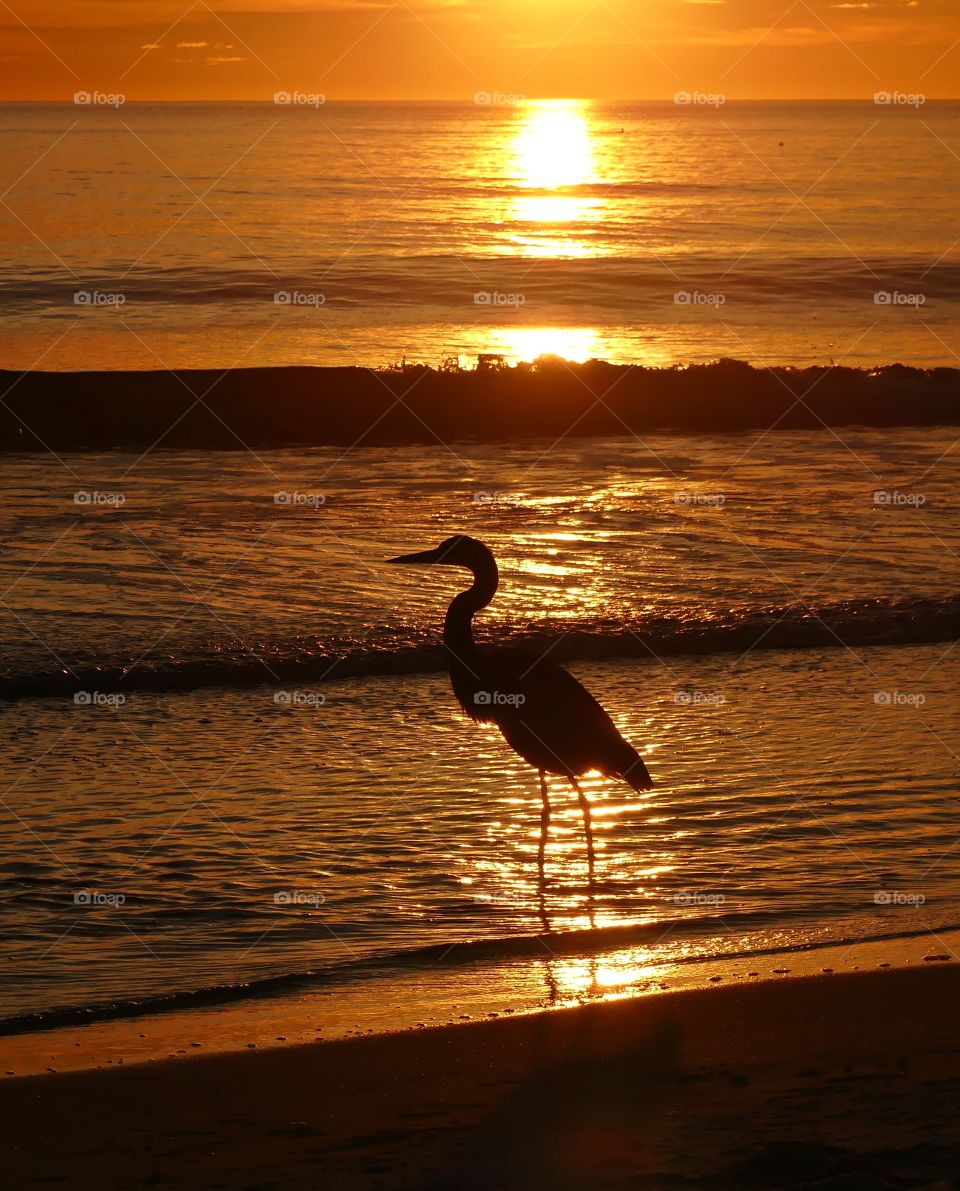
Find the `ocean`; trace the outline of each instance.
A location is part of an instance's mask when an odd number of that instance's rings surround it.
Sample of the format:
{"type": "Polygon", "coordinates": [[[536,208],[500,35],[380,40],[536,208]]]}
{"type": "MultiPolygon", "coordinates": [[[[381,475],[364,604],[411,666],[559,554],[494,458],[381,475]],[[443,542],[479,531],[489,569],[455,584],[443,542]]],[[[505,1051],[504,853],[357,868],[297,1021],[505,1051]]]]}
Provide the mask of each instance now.
{"type": "Polygon", "coordinates": [[[959,103],[629,103],[545,101],[526,103],[425,103],[0,105],[0,174],[4,203],[0,257],[1,368],[87,369],[269,366],[293,363],[380,366],[406,358],[433,364],[497,351],[512,361],[545,354],[657,365],[701,362],[725,356],[763,364],[956,364],[960,225],[954,196],[960,128],[959,103]]]}
{"type": "Polygon", "coordinates": [[[925,429],[652,438],[291,451],[69,455],[90,502],[74,504],[75,477],[36,455],[6,457],[3,484],[3,779],[5,814],[2,873],[6,981],[0,1003],[9,1028],[61,1010],[96,1013],[341,985],[388,988],[412,968],[427,980],[474,961],[519,975],[544,959],[538,935],[556,934],[561,996],[587,957],[628,949],[617,987],[665,962],[942,931],[956,925],[957,553],[960,542],[953,429],[925,429]],[[578,805],[559,790],[542,903],[536,870],[540,801],[535,777],[494,732],[465,721],[454,704],[437,644],[444,609],[462,577],[385,566],[385,558],[439,542],[454,527],[487,541],[501,562],[502,591],[477,624],[483,640],[522,642],[566,660],[645,755],[656,785],[648,796],[599,778],[588,779],[598,831],[597,887],[588,890],[578,805]]]}
{"type": "MultiPolygon", "coordinates": [[[[906,395],[900,425],[696,432],[664,425],[648,433],[470,434],[444,441],[207,448],[187,442],[110,450],[5,451],[0,485],[0,914],[4,971],[0,1032],[290,996],[357,1006],[357,1027],[394,1025],[426,1002],[441,1019],[490,988],[520,1008],[645,990],[665,971],[829,947],[851,957],[867,942],[941,951],[944,933],[960,928],[956,822],[960,523],[955,426],[914,424],[906,395]],[[443,611],[465,576],[388,567],[387,557],[432,546],[458,530],[488,542],[500,562],[502,590],[476,623],[480,639],[548,650],[590,687],[645,758],[655,783],[649,795],[591,776],[597,840],[596,880],[591,887],[577,803],[556,783],[544,885],[537,878],[541,802],[535,777],[494,732],[459,715],[438,648],[443,611]]],[[[919,110],[859,104],[598,105],[554,102],[528,105],[133,105],[114,110],[13,104],[0,108],[6,201],[30,227],[4,222],[0,367],[61,372],[65,409],[79,371],[126,369],[130,408],[140,408],[135,369],[467,362],[480,352],[684,365],[733,356],[756,365],[955,366],[958,216],[943,180],[960,127],[960,105],[934,102],[919,110]]],[[[277,371],[254,397],[269,410],[277,371]]]]}

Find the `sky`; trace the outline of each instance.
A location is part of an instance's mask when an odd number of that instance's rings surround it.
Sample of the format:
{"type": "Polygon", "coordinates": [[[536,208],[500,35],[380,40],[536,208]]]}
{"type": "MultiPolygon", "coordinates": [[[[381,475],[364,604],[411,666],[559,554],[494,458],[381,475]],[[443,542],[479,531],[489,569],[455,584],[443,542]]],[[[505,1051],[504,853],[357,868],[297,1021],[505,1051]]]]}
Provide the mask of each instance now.
{"type": "Polygon", "coordinates": [[[79,91],[122,95],[127,99],[272,99],[277,92],[323,95],[325,99],[469,99],[479,92],[517,96],[634,99],[671,98],[678,90],[723,95],[726,99],[871,98],[878,90],[943,99],[960,96],[960,2],[954,0],[223,0],[0,0],[0,99],[69,100],[79,91]]]}

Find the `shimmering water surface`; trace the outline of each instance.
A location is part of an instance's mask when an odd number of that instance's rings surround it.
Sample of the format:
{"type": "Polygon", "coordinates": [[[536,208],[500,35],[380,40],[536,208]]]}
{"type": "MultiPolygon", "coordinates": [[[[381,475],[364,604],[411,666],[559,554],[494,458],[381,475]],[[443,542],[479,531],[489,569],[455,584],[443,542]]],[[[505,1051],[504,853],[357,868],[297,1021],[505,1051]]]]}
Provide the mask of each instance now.
{"type": "Polygon", "coordinates": [[[252,991],[450,971],[450,966],[542,959],[543,948],[575,959],[629,946],[622,984],[660,961],[919,931],[931,938],[957,922],[957,654],[951,642],[899,646],[895,633],[866,648],[831,639],[830,648],[730,651],[720,628],[756,607],[816,619],[825,606],[846,608],[851,630],[876,602],[925,598],[934,609],[956,600],[958,531],[954,437],[948,430],[857,431],[842,434],[691,437],[353,452],[326,450],[239,455],[68,456],[64,467],[29,456],[6,459],[2,508],[3,670],[5,678],[110,664],[128,671],[123,701],[92,689],[81,698],[22,699],[4,704],[0,889],[5,922],[3,1016],[217,989],[252,981],[252,991]],[[460,718],[432,650],[456,572],[414,574],[382,565],[391,554],[433,544],[457,528],[487,540],[501,558],[502,591],[479,624],[493,638],[517,624],[547,641],[578,631],[593,641],[667,620],[703,629],[700,656],[656,655],[571,663],[646,757],[656,785],[649,796],[591,777],[599,859],[591,890],[577,804],[557,783],[544,886],[537,879],[539,798],[534,777],[495,734],[460,718]],[[344,648],[370,659],[366,677],[282,684],[270,680],[270,662],[295,656],[335,657],[344,648]],[[163,665],[200,674],[192,691],[158,694],[137,687],[142,668],[163,665]],[[250,655],[265,659],[264,685],[231,690],[232,669],[250,655]],[[393,661],[417,655],[423,674],[391,674],[393,661]]]}
{"type": "MultiPolygon", "coordinates": [[[[221,1000],[270,992],[426,983],[565,957],[551,978],[567,996],[605,954],[608,988],[628,988],[659,963],[901,934],[931,939],[957,923],[957,440],[947,428],[574,439],[380,449],[5,456],[0,484],[0,908],[4,972],[0,1017],[221,1000]],[[648,797],[591,777],[599,854],[592,886],[577,806],[559,787],[543,882],[537,872],[540,799],[531,775],[496,735],[459,718],[440,665],[436,634],[458,576],[386,568],[386,557],[432,545],[459,529],[488,541],[500,560],[503,588],[478,627],[486,640],[520,639],[568,660],[646,757],[656,785],[648,797]]],[[[955,364],[960,226],[955,201],[960,104],[600,105],[571,100],[506,105],[334,104],[313,108],[256,105],[1,106],[0,368],[68,370],[464,360],[481,352],[670,364],[732,356],[758,363],[955,364]]]]}
{"type": "Polygon", "coordinates": [[[1,572],[7,613],[0,625],[0,657],[5,675],[111,661],[132,667],[131,682],[151,664],[221,661],[225,683],[236,657],[334,656],[349,650],[386,662],[398,652],[435,647],[443,608],[458,586],[450,570],[399,573],[383,565],[384,558],[435,543],[457,528],[487,541],[499,558],[505,583],[479,626],[497,637],[511,631],[606,634],[672,623],[706,632],[705,649],[719,648],[723,628],[751,610],[817,609],[844,601],[925,597],[946,602],[957,594],[958,517],[956,431],[949,429],[844,429],[840,434],[771,432],[749,436],[671,436],[351,450],[335,448],[245,453],[70,454],[62,463],[9,455],[4,462],[1,572]]]}
{"type": "Polygon", "coordinates": [[[264,104],[130,104],[120,108],[9,104],[0,106],[0,306],[5,324],[0,366],[11,368],[154,368],[306,363],[384,365],[405,356],[432,362],[490,351],[529,360],[543,353],[665,364],[733,357],[762,363],[955,364],[960,224],[955,197],[960,157],[960,104],[944,101],[916,107],[862,103],[602,104],[557,99],[517,105],[329,103],[318,108],[264,104]]]}

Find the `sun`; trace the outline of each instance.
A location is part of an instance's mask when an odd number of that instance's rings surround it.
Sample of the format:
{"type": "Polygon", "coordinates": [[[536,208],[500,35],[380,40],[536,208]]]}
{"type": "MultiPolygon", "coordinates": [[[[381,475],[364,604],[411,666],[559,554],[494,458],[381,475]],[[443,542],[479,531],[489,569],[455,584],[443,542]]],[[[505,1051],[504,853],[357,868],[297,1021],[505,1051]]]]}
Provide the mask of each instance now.
{"type": "Polygon", "coordinates": [[[516,175],[521,185],[529,188],[551,190],[590,183],[595,180],[595,168],[587,104],[583,101],[570,100],[554,101],[532,102],[526,110],[524,120],[513,146],[516,175]]]}
{"type": "Polygon", "coordinates": [[[582,363],[598,354],[599,348],[598,336],[593,329],[570,327],[537,327],[526,326],[500,329],[497,333],[498,344],[508,358],[514,361],[532,361],[543,355],[555,355],[572,362],[582,363]]]}
{"type": "Polygon", "coordinates": [[[578,225],[586,225],[602,217],[602,199],[582,190],[598,180],[588,102],[577,100],[543,100],[528,102],[511,146],[512,175],[518,192],[511,209],[512,220],[519,225],[515,241],[516,251],[522,255],[574,257],[588,255],[591,250],[578,234],[578,225]]]}

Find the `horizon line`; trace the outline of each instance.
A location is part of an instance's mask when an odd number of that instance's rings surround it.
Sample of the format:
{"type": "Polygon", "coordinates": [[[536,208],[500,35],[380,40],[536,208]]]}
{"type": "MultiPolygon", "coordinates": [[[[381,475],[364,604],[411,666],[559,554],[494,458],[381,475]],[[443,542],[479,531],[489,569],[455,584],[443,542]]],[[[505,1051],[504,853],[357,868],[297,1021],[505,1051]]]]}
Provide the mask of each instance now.
{"type": "MultiPolygon", "coordinates": [[[[472,97],[347,97],[331,98],[321,92],[306,92],[296,88],[288,94],[324,94],[322,106],[351,103],[382,104],[458,104],[481,107],[519,107],[532,102],[572,102],[606,104],[662,103],[683,107],[699,105],[677,104],[673,95],[652,97],[602,97],[575,95],[517,95],[515,103],[481,104],[472,97]]],[[[310,105],[302,104],[279,104],[271,96],[227,97],[147,97],[129,98],[122,92],[107,92],[95,87],[91,93],[124,95],[124,104],[257,104],[298,107],[310,105]]],[[[795,104],[816,103],[873,103],[875,94],[889,89],[879,88],[874,92],[861,96],[755,97],[724,97],[724,104],[767,103],[795,104]]],[[[52,98],[0,98],[0,105],[39,104],[101,107],[107,104],[78,104],[73,96],[52,98]]],[[[960,96],[932,96],[924,94],[924,103],[960,103],[960,96]]],[[[895,89],[891,94],[909,94],[895,89]]]]}

